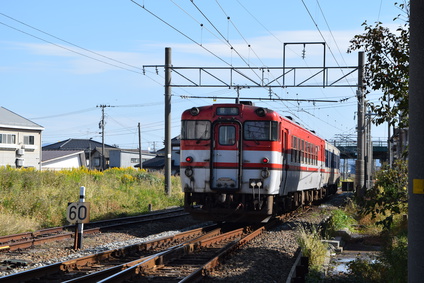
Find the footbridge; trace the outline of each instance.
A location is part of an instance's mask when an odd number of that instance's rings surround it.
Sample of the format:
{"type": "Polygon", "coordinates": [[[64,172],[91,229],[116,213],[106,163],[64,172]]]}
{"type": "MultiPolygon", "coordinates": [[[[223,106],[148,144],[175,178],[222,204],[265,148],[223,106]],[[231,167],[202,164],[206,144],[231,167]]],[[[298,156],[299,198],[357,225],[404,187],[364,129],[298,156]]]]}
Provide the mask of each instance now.
{"type": "MultiPolygon", "coordinates": [[[[342,159],[356,159],[357,157],[357,142],[353,140],[345,141],[347,140],[339,141],[335,140],[333,144],[340,150],[341,158],[342,159]]],[[[378,159],[382,161],[387,160],[388,154],[388,152],[387,141],[385,141],[380,139],[376,139],[371,142],[372,146],[372,153],[373,159],[378,159]]]]}

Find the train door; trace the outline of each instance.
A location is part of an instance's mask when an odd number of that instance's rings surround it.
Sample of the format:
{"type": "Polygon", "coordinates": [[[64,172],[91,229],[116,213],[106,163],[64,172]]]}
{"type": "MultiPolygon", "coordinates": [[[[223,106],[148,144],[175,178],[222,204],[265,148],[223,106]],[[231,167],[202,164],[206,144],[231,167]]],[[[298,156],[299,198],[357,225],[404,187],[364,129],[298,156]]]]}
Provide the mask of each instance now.
{"type": "Polygon", "coordinates": [[[282,141],[281,146],[282,146],[281,151],[282,157],[282,165],[281,184],[281,192],[285,193],[287,179],[288,163],[288,159],[287,161],[289,148],[288,145],[288,133],[287,129],[283,128],[281,137],[282,141]]]}
{"type": "Polygon", "coordinates": [[[214,125],[213,144],[211,155],[211,188],[217,190],[237,190],[241,188],[241,148],[240,135],[241,125],[236,122],[219,122],[214,125]]]}

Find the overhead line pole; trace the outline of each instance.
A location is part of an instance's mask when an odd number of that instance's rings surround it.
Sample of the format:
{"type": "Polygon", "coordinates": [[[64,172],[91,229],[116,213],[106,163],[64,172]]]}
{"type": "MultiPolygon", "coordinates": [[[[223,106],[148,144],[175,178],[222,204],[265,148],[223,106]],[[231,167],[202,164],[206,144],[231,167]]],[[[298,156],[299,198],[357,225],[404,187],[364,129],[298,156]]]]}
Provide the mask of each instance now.
{"type": "Polygon", "coordinates": [[[140,163],[139,169],[141,170],[143,168],[142,163],[142,155],[141,138],[141,125],[139,121],[138,126],[138,132],[139,138],[138,136],[139,142],[139,165],[140,163]]]}
{"type": "Polygon", "coordinates": [[[357,90],[358,104],[358,109],[357,140],[357,153],[356,168],[355,177],[356,185],[355,183],[357,193],[359,198],[363,197],[365,193],[365,174],[364,172],[365,168],[364,163],[365,165],[364,157],[365,141],[364,137],[365,133],[364,128],[364,108],[365,104],[363,92],[363,87],[364,57],[364,52],[362,51],[358,53],[358,86],[357,90]]]}
{"type": "Polygon", "coordinates": [[[171,165],[172,167],[171,158],[172,151],[171,138],[171,93],[172,89],[171,84],[171,71],[172,66],[171,61],[171,48],[167,47],[165,50],[165,143],[165,191],[169,197],[171,194],[171,165]]]}

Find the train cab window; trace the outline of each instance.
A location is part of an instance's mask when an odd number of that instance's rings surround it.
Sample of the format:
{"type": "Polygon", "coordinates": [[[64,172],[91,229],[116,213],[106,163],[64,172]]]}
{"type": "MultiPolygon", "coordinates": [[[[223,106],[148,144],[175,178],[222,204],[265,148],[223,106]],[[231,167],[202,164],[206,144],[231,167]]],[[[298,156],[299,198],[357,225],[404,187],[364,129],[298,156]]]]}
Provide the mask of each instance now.
{"type": "Polygon", "coordinates": [[[186,140],[206,140],[210,139],[211,127],[211,122],[209,121],[202,121],[197,120],[195,121],[182,121],[181,135],[181,139],[186,140]]]}
{"type": "Polygon", "coordinates": [[[234,145],[236,141],[236,130],[234,126],[230,125],[223,125],[219,127],[219,144],[222,145],[234,145]]]}
{"type": "Polygon", "coordinates": [[[244,140],[265,141],[278,141],[278,121],[246,121],[244,124],[244,140]]]}

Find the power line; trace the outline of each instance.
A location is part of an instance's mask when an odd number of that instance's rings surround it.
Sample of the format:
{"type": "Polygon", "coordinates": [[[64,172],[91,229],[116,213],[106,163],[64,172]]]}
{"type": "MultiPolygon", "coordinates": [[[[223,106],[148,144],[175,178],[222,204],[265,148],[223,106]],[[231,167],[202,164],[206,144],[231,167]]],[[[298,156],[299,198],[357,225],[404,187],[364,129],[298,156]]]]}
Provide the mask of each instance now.
{"type": "Polygon", "coordinates": [[[48,40],[42,38],[38,36],[34,35],[22,30],[9,25],[3,22],[0,22],[0,24],[1,24],[9,28],[25,34],[32,37],[50,44],[60,48],[87,58],[103,63],[111,66],[139,74],[144,74],[141,72],[137,71],[126,68],[112,63],[106,62],[97,58],[95,58],[86,54],[76,51],[72,49],[55,43],[48,40]]]}
{"type": "Polygon", "coordinates": [[[115,62],[126,66],[140,70],[142,70],[142,68],[132,65],[123,62],[110,57],[104,55],[93,51],[75,44],[63,39],[51,34],[44,31],[28,24],[14,18],[5,14],[0,12],[0,16],[1,15],[15,21],[19,23],[35,30],[42,33],[59,40],[73,46],[83,50],[87,52],[91,53],[104,58],[115,62]]]}

